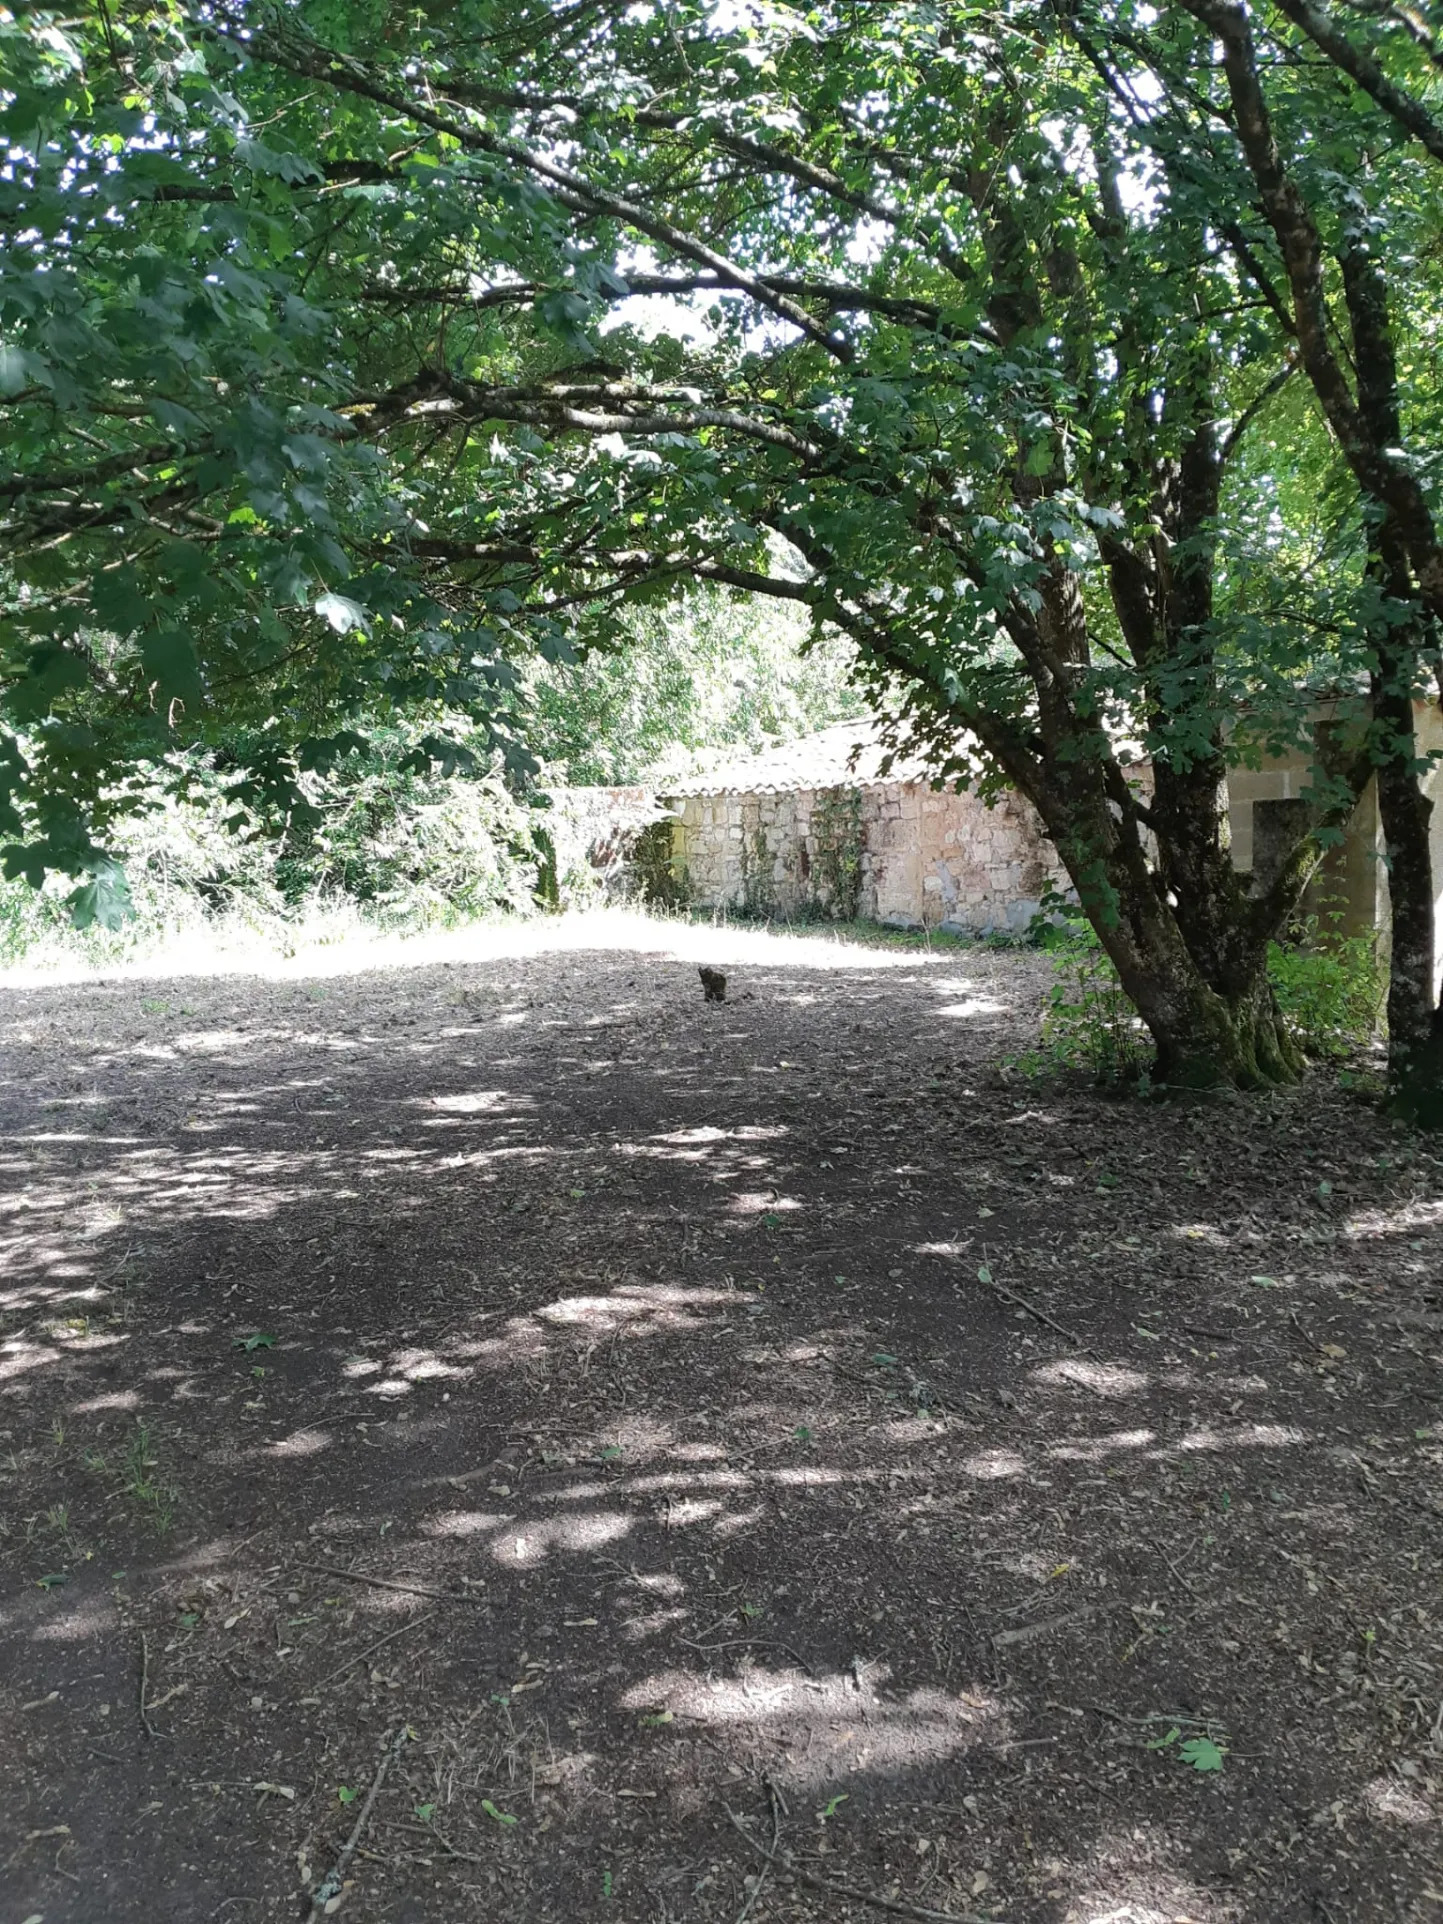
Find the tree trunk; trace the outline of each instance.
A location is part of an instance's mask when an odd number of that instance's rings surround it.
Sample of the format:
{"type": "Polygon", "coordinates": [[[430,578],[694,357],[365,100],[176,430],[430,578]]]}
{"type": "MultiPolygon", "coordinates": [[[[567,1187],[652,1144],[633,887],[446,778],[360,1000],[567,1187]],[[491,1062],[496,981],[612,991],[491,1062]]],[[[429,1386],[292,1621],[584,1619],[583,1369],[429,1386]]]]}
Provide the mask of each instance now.
{"type": "Polygon", "coordinates": [[[1158,1080],[1171,1087],[1261,1089],[1298,1080],[1303,1058],[1281,1019],[1266,973],[1266,937],[1249,921],[1240,883],[1236,895],[1221,890],[1211,906],[1217,926],[1204,929],[1196,904],[1186,929],[1158,876],[1146,865],[1139,843],[1117,834],[1113,822],[1094,821],[1092,836],[1084,841],[1073,825],[1058,821],[1052,836],[1078,888],[1081,903],[1122,984],[1156,1043],[1158,1080]],[[1200,955],[1216,959],[1216,979],[1210,981],[1200,955]]]}
{"type": "Polygon", "coordinates": [[[1443,1015],[1436,997],[1435,892],[1430,843],[1431,800],[1422,790],[1416,767],[1411,691],[1394,674],[1382,673],[1372,677],[1379,807],[1388,862],[1392,937],[1388,998],[1390,1103],[1396,1114],[1427,1128],[1443,1128],[1443,1015]]]}
{"type": "Polygon", "coordinates": [[[1287,1030],[1267,978],[1264,952],[1259,954],[1249,982],[1226,993],[1207,984],[1187,950],[1164,959],[1156,954],[1120,957],[1104,938],[1121,980],[1156,1043],[1158,1080],[1168,1086],[1187,1089],[1232,1088],[1255,1090],[1297,1082],[1304,1066],[1301,1053],[1287,1030]]]}

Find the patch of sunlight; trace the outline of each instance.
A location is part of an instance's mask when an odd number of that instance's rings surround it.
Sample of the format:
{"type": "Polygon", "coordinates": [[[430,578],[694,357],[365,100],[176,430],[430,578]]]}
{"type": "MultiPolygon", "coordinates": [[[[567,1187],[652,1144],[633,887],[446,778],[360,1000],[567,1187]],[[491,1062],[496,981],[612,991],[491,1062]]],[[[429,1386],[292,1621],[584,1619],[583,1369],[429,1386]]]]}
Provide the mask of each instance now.
{"type": "Polygon", "coordinates": [[[1108,1433],[1102,1436],[1048,1446],[1046,1453],[1050,1459],[1067,1461],[1096,1462],[1117,1451],[1139,1449],[1156,1441],[1156,1431],[1149,1428],[1108,1433]]]}
{"type": "Polygon", "coordinates": [[[1191,1432],[1177,1443],[1176,1450],[1184,1452],[1223,1450],[1240,1447],[1274,1448],[1300,1444],[1309,1441],[1308,1432],[1293,1426],[1257,1423],[1228,1430],[1206,1427],[1191,1432]]]}
{"type": "Polygon", "coordinates": [[[562,1298],[536,1309],[535,1316],[548,1324],[591,1328],[606,1332],[647,1321],[655,1326],[679,1329],[699,1327],[702,1320],[685,1312],[694,1309],[728,1304],[735,1300],[735,1291],[662,1285],[627,1285],[606,1296],[577,1296],[562,1298]]]}
{"type": "Polygon", "coordinates": [[[110,1596],[102,1595],[86,1600],[78,1601],[36,1625],[31,1632],[32,1642],[73,1642],[83,1640],[114,1640],[114,1605],[110,1596]]]}
{"type": "Polygon", "coordinates": [[[410,1106],[426,1106],[449,1113],[472,1114],[494,1111],[510,1099],[508,1092],[503,1090],[488,1090],[459,1094],[412,1098],[410,1106]]]}
{"type": "Polygon", "coordinates": [[[654,1142],[681,1146],[724,1141],[752,1141],[773,1140],[787,1136],[791,1131],[784,1125],[745,1125],[729,1129],[712,1126],[703,1126],[654,1135],[647,1140],[654,1142]]]}
{"type": "Polygon", "coordinates": [[[292,1457],[303,1457],[316,1454],[331,1446],[334,1440],[330,1432],[320,1429],[303,1428],[286,1437],[274,1440],[268,1446],[268,1453],[275,1456],[292,1457]]]}
{"type": "Polygon", "coordinates": [[[893,1700],[878,1696],[875,1686],[888,1676],[885,1666],[868,1667],[860,1694],[855,1671],[808,1677],[795,1668],[748,1668],[735,1678],[704,1677],[682,1670],[660,1671],[622,1692],[620,1708],[632,1712],[664,1708],[715,1730],[764,1724],[770,1744],[769,1771],[787,1785],[808,1790],[856,1772],[908,1768],[1002,1739],[1007,1734],[1000,1706],[991,1696],[971,1692],[952,1695],[934,1688],[917,1689],[893,1700]]]}
{"type": "Polygon", "coordinates": [[[390,1368],[413,1382],[439,1378],[456,1378],[467,1373],[453,1364],[444,1363],[432,1350],[411,1348],[399,1351],[390,1359],[390,1368]]]}
{"type": "Polygon", "coordinates": [[[980,1480],[1001,1480],[1025,1474],[1027,1465],[1024,1458],[1015,1451],[995,1449],[975,1453],[964,1460],[961,1467],[966,1474],[980,1480]]]}
{"type": "Polygon", "coordinates": [[[1374,1818],[1411,1827],[1433,1826],[1438,1812],[1425,1794],[1421,1785],[1412,1785],[1391,1777],[1378,1777],[1365,1786],[1361,1794],[1362,1807],[1374,1818]]]}
{"type": "Polygon", "coordinates": [[[761,1526],[765,1520],[766,1512],[762,1506],[755,1506],[751,1510],[723,1515],[714,1526],[713,1533],[722,1538],[745,1534],[761,1526]]]}
{"type": "Polygon", "coordinates": [[[47,1346],[28,1342],[23,1338],[15,1337],[0,1345],[0,1381],[12,1379],[49,1363],[61,1360],[62,1351],[47,1346]]]}
{"type": "Polygon", "coordinates": [[[137,1391],[115,1391],[73,1403],[67,1406],[71,1414],[85,1414],[102,1412],[108,1410],[133,1410],[142,1407],[142,1398],[137,1391]]]}
{"type": "Polygon", "coordinates": [[[693,1498],[670,1504],[666,1511],[666,1519],[669,1527],[681,1527],[706,1521],[720,1514],[725,1506],[717,1499],[693,1498]]]}
{"type": "Polygon", "coordinates": [[[799,1200],[778,1195],[775,1191],[761,1192],[739,1192],[731,1198],[731,1214],[795,1213],[804,1209],[805,1205],[799,1200]]]}
{"type": "Polygon", "coordinates": [[[523,1525],[508,1525],[492,1540],[491,1551],[495,1560],[504,1566],[533,1567],[543,1562],[553,1552],[582,1552],[595,1550],[627,1535],[634,1526],[635,1518],[616,1512],[594,1511],[583,1515],[536,1521],[523,1525]]]}
{"type": "Polygon", "coordinates": [[[1010,1005],[992,998],[969,998],[960,1002],[942,1005],[932,1011],[932,1015],[952,1019],[969,1019],[981,1016],[994,1015],[1006,1013],[1010,1005]]]}
{"type": "Polygon", "coordinates": [[[1199,1924],[1202,1917],[1216,1915],[1213,1899],[1204,1887],[1177,1875],[1174,1867],[1187,1853],[1177,1840],[1156,1827],[1136,1825],[1124,1831],[1108,1830],[1089,1850],[1085,1861],[1068,1865],[1052,1857],[1045,1865],[1045,1893],[1056,1901],[1062,1899],[1067,1884],[1081,1885],[1065,1913],[1071,1924],[1199,1924]]]}
{"type": "Polygon", "coordinates": [[[173,981],[179,978],[245,976],[280,981],[335,978],[366,971],[478,964],[550,954],[609,953],[696,964],[873,973],[906,971],[915,982],[923,971],[944,966],[945,956],[878,946],[832,934],[799,934],[778,930],[697,924],[620,908],[606,908],[556,915],[499,918],[448,931],[434,930],[411,935],[378,933],[356,923],[323,918],[286,930],[284,954],[263,933],[231,931],[222,938],[202,930],[169,933],[162,951],[97,966],[66,959],[6,971],[8,982],[17,987],[100,980],[173,981]]]}
{"type": "Polygon", "coordinates": [[[1230,1238],[1211,1224],[1194,1222],[1172,1225],[1168,1233],[1175,1239],[1204,1243],[1223,1250],[1230,1247],[1230,1238]]]}
{"type": "Polygon", "coordinates": [[[1386,1236],[1415,1235],[1419,1232],[1439,1228],[1443,1223],[1443,1200],[1415,1200],[1394,1209],[1366,1211],[1350,1217],[1343,1226],[1343,1235],[1349,1240],[1363,1240],[1386,1236]]]}
{"type": "Polygon", "coordinates": [[[1067,1358],[1040,1366],[1031,1373],[1033,1382],[1050,1384],[1077,1384],[1107,1398],[1139,1393],[1147,1390],[1149,1379],[1146,1374],[1117,1364],[1095,1363],[1073,1358],[1067,1358]]]}
{"type": "Polygon", "coordinates": [[[654,1611],[648,1615],[628,1619],[622,1626],[622,1634],[628,1641],[639,1642],[673,1629],[686,1622],[689,1612],[682,1608],[654,1611]]]}
{"type": "Polygon", "coordinates": [[[507,1519],[500,1513],[457,1510],[443,1513],[428,1520],[422,1527],[426,1534],[439,1537],[464,1538],[490,1533],[502,1527],[507,1519]]]}

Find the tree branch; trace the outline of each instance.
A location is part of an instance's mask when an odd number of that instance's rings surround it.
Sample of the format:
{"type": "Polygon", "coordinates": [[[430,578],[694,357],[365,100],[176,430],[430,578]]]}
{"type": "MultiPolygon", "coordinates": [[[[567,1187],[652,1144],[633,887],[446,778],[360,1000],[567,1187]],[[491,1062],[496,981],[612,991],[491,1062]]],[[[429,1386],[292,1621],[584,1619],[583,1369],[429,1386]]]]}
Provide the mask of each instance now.
{"type": "Polygon", "coordinates": [[[1334,65],[1347,74],[1380,108],[1424,146],[1434,159],[1443,162],[1443,126],[1414,95],[1390,79],[1372,53],[1355,45],[1320,0],[1276,0],[1280,9],[1334,65]]]}
{"type": "Polygon", "coordinates": [[[299,48],[265,33],[255,34],[239,19],[230,25],[217,25],[213,30],[233,51],[278,65],[293,73],[362,97],[456,140],[465,149],[505,161],[553,187],[560,202],[576,211],[618,219],[678,254],[716,272],[725,282],[751,294],[759,303],[794,326],[844,365],[855,357],[849,342],[819,326],[803,307],[770,291],[756,275],[721,255],[701,241],[632,200],[597,187],[583,177],[514,141],[444,113],[380,84],[360,61],[310,44],[299,48]]]}

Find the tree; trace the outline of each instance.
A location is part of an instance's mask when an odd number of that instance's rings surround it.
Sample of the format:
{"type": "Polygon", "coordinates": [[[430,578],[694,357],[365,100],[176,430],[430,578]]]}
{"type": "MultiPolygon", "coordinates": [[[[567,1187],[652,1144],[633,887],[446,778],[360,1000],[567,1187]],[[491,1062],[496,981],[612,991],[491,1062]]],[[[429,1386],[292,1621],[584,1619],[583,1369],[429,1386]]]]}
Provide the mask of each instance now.
{"type": "Polygon", "coordinates": [[[841,636],[812,634],[806,611],[795,603],[707,586],[657,605],[622,609],[606,646],[594,648],[576,664],[538,663],[526,679],[529,743],[549,773],[573,784],[623,784],[694,774],[709,751],[758,751],[770,741],[790,738],[866,712],[853,680],[854,652],[841,636]]]}
{"type": "MultiPolygon", "coordinates": [[[[1146,10],[1112,5],[1099,26],[1046,0],[1006,11],[921,0],[718,15],[709,5],[477,0],[422,8],[300,0],[294,5],[107,11],[20,35],[33,72],[6,127],[23,154],[6,222],[36,258],[9,363],[19,457],[8,537],[25,658],[8,698],[44,745],[13,783],[43,832],[33,861],[64,853],[51,795],[76,793],[74,729],[99,731],[93,772],[230,713],[236,685],[314,726],[380,698],[488,703],[515,653],[584,649],[626,601],[709,580],[792,601],[851,636],[870,686],[895,700],[942,777],[1013,783],[1034,802],[1173,1082],[1253,1084],[1290,1078],[1298,1063],[1266,986],[1265,952],[1372,767],[1357,742],[1319,739],[1312,819],[1279,877],[1255,895],[1231,865],[1223,784],[1242,714],[1257,740],[1308,739],[1314,694],[1356,672],[1369,605],[1361,581],[1330,586],[1328,639],[1248,612],[1246,514],[1232,475],[1293,371],[1297,331],[1258,254],[1257,222],[1215,218],[1216,166],[1191,114],[1139,107],[1156,66],[1146,10]],[[109,362],[67,329],[99,302],[109,362]],[[779,538],[808,564],[803,580],[770,567],[779,538]],[[638,295],[672,316],[661,328],[631,322],[638,295]]],[[[1208,65],[1194,34],[1176,88],[1208,65]]]]}
{"type": "Polygon", "coordinates": [[[1443,121],[1412,88],[1443,60],[1443,50],[1425,22],[1400,10],[1366,8],[1368,44],[1356,38],[1359,21],[1317,0],[1278,0],[1278,12],[1294,31],[1270,34],[1283,58],[1269,58],[1267,86],[1249,12],[1234,0],[1182,0],[1182,5],[1216,37],[1231,110],[1233,139],[1279,253],[1290,327],[1322,412],[1367,507],[1369,576],[1378,596],[1369,666],[1373,716],[1371,748],[1389,864],[1392,911],[1392,961],[1389,1000],[1390,1068],[1399,1107],[1416,1119],[1443,1124],[1443,1008],[1439,1007],[1429,801],[1418,781],[1423,761],[1415,738],[1414,695],[1439,668],[1439,623],[1443,621],[1443,541],[1429,484],[1437,475],[1436,373],[1423,397],[1399,370],[1397,262],[1409,263],[1413,244],[1437,239],[1437,164],[1443,161],[1443,121]],[[1296,50],[1322,54],[1323,65],[1286,56],[1296,50]],[[1277,130],[1282,117],[1291,131],[1286,150],[1277,130]]]}

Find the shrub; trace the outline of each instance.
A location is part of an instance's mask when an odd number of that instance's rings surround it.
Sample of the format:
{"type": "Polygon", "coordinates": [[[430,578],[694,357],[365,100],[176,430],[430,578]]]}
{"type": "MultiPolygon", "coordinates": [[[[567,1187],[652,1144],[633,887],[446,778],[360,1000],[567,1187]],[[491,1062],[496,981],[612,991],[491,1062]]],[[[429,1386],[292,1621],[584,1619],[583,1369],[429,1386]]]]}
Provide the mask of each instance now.
{"type": "Polygon", "coordinates": [[[1336,1059],[1370,1043],[1379,1027],[1385,984],[1373,935],[1320,938],[1316,917],[1308,919],[1294,942],[1269,944],[1268,971],[1280,1009],[1304,1050],[1313,1056],[1336,1059]]]}
{"type": "Polygon", "coordinates": [[[1045,921],[1037,931],[1038,944],[1052,953],[1054,974],[1044,1013],[1038,1047],[1015,1059],[1015,1065],[1031,1076],[1080,1069],[1104,1085],[1145,1082],[1153,1062],[1153,1043],[1092,928],[1075,910],[1062,911],[1063,919],[1045,921]]]}
{"type": "Polygon", "coordinates": [[[226,942],[257,940],[288,948],[302,927],[310,940],[358,927],[393,931],[455,926],[489,912],[531,912],[546,853],[536,833],[547,813],[518,801],[496,777],[445,776],[408,766],[414,745],[403,729],[378,732],[364,753],[352,754],[327,771],[297,777],[309,810],[272,834],[234,829],[235,795],[214,763],[198,760],[185,770],[185,799],[157,790],[144,810],[117,824],[112,850],[125,869],[135,914],[118,929],[73,929],[65,904],[70,882],[55,876],[38,892],[23,881],[0,882],[0,965],[47,953],[99,965],[157,950],[178,937],[203,933],[226,942]]]}
{"type": "MultiPolygon", "coordinates": [[[[1053,917],[1036,930],[1040,945],[1053,953],[1055,979],[1050,987],[1038,1047],[1013,1060],[1028,1075],[1084,1070],[1101,1084],[1146,1083],[1155,1058],[1151,1039],[1092,928],[1072,909],[1052,907],[1053,917]]],[[[1288,942],[1268,945],[1268,974],[1282,1015],[1307,1055],[1336,1060],[1366,1045],[1376,1033],[1385,988],[1373,936],[1321,936],[1316,917],[1307,919],[1288,942]]]]}

